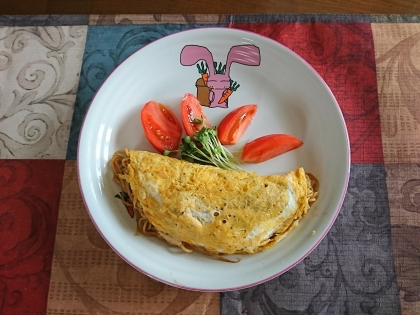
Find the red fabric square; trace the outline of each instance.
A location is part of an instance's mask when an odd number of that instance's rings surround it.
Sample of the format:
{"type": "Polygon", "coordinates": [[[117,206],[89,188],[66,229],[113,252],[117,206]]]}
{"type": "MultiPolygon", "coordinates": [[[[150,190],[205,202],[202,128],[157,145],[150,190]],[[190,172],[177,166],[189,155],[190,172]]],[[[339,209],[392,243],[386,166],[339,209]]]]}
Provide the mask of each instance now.
{"type": "Polygon", "coordinates": [[[268,37],[275,40],[293,50],[302,57],[323,77],[335,96],[344,116],[349,134],[352,158],[352,163],[384,163],[381,136],[374,49],[373,39],[370,24],[366,23],[253,23],[251,24],[231,24],[230,27],[251,31],[268,37]]]}
{"type": "Polygon", "coordinates": [[[45,313],[46,309],[52,259],[62,181],[65,161],[61,160],[0,160],[0,313],[5,312],[9,314],[36,313],[45,313]]]}

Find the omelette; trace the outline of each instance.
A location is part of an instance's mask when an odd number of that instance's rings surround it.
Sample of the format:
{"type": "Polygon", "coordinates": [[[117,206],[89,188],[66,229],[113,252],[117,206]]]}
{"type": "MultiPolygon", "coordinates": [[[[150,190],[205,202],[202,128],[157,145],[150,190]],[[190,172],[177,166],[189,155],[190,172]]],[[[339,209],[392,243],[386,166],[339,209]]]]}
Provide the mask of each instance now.
{"type": "Polygon", "coordinates": [[[152,232],[172,245],[178,246],[187,251],[197,250],[213,256],[233,254],[252,254],[269,248],[285,237],[307,213],[317,194],[312,187],[311,180],[302,167],[298,168],[286,174],[263,176],[241,170],[225,170],[212,166],[196,164],[151,152],[126,150],[126,152],[118,151],[114,157],[115,180],[128,190],[128,194],[134,207],[139,213],[141,225],[140,230],[152,232]]]}

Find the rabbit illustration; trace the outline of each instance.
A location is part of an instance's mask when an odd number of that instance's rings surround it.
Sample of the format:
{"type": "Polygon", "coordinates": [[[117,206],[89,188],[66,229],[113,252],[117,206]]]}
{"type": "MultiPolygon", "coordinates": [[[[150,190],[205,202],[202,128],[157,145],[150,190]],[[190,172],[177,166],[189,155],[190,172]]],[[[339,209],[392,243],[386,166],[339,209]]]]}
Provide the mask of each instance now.
{"type": "Polygon", "coordinates": [[[212,54],[206,47],[195,45],[186,45],[181,52],[181,64],[185,66],[190,66],[196,64],[202,59],[201,68],[199,64],[197,66],[202,77],[196,81],[197,91],[197,97],[203,106],[228,108],[228,97],[240,86],[230,78],[230,72],[231,64],[235,62],[241,64],[251,66],[258,66],[260,63],[260,52],[258,47],[254,45],[240,45],[231,47],[227,57],[225,65],[219,64],[219,66],[214,62],[212,54]]]}

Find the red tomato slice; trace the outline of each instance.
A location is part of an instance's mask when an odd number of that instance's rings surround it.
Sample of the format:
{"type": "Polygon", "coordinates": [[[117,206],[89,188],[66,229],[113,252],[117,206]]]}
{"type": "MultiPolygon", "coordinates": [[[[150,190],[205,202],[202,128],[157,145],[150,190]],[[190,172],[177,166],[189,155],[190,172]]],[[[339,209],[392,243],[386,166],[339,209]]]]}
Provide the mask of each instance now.
{"type": "Polygon", "coordinates": [[[221,122],[218,127],[218,137],[222,145],[231,145],[236,144],[245,132],[249,126],[251,122],[257,111],[257,105],[244,105],[234,110],[227,115],[221,122]]]}
{"type": "Polygon", "coordinates": [[[165,150],[174,150],[178,149],[182,133],[182,128],[176,117],[169,107],[168,107],[155,101],[150,101],[144,105],[144,106],[140,113],[140,117],[144,131],[148,140],[157,151],[162,152],[165,150]]]}
{"type": "Polygon", "coordinates": [[[208,120],[203,111],[203,109],[198,99],[193,95],[187,92],[184,96],[181,102],[181,116],[183,125],[187,135],[192,136],[199,131],[203,125],[194,123],[194,119],[200,119],[204,118],[204,125],[208,127],[212,127],[208,120]]]}
{"type": "Polygon", "coordinates": [[[273,134],[258,138],[250,142],[245,145],[242,153],[241,160],[246,163],[259,163],[263,162],[287,152],[295,149],[301,146],[303,143],[302,141],[292,136],[285,134],[273,134]]]}

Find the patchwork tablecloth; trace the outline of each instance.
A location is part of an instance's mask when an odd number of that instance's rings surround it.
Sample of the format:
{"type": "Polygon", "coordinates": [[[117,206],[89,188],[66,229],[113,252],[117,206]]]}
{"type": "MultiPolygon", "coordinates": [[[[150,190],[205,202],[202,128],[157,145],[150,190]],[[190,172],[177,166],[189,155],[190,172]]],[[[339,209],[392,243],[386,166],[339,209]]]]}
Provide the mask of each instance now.
{"type": "Polygon", "coordinates": [[[166,314],[170,315],[300,314],[420,314],[420,16],[380,15],[126,15],[76,16],[0,16],[0,314],[166,314]],[[209,26],[245,29],[267,36],[287,46],[307,60],[329,85],[343,111],[350,137],[352,162],[348,192],[338,219],[320,245],[297,266],[275,279],[248,289],[224,293],[206,293],[187,291],[161,284],[136,271],[116,255],[99,235],[89,218],[80,194],[76,169],[77,142],[81,123],[93,95],[109,73],[133,52],[156,39],[182,30],[209,26]]]}

